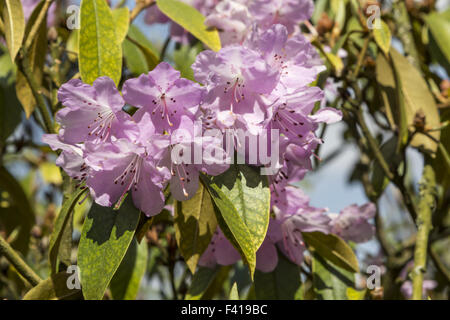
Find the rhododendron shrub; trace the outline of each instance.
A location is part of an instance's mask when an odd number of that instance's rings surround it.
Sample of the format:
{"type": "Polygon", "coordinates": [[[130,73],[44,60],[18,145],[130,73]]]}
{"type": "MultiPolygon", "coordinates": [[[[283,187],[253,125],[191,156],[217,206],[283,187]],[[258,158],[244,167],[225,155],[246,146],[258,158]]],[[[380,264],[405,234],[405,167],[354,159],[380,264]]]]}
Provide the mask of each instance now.
{"type": "Polygon", "coordinates": [[[127,1],[82,0],[78,11],[70,1],[0,1],[1,16],[0,167],[0,252],[8,262],[0,264],[0,297],[35,299],[49,298],[112,299],[156,298],[143,295],[148,282],[158,298],[167,297],[164,287],[167,280],[172,286],[171,298],[310,299],[445,298],[448,294],[449,272],[445,247],[448,215],[448,81],[441,81],[449,62],[444,39],[440,39],[446,20],[430,3],[396,3],[385,6],[374,28],[367,1],[329,1],[295,0],[137,0],[130,8],[127,1]],[[350,167],[349,181],[359,183],[365,195],[359,197],[335,187],[350,167]],[[6,268],[10,263],[30,286],[11,291],[6,268]],[[423,23],[428,23],[425,32],[409,27],[423,23]],[[64,10],[78,23],[68,25],[64,10]],[[158,24],[168,24],[167,36],[158,24]],[[320,174],[329,168],[337,174],[320,174]],[[325,192],[314,187],[326,184],[325,192]],[[417,179],[417,165],[423,175],[417,179]]]}

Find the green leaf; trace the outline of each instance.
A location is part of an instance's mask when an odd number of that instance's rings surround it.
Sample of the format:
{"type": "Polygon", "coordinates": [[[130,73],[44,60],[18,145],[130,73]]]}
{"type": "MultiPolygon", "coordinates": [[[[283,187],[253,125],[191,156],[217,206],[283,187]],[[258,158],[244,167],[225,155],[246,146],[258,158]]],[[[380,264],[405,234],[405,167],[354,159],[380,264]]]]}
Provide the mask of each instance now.
{"type": "Polygon", "coordinates": [[[61,185],[63,181],[59,167],[54,164],[56,163],[48,162],[44,162],[39,165],[39,169],[43,179],[45,183],[50,184],[61,185]]]}
{"type": "Polygon", "coordinates": [[[357,290],[351,287],[348,287],[346,291],[348,299],[351,300],[364,300],[364,298],[366,294],[366,289],[362,290],[357,290]]]}
{"type": "Polygon", "coordinates": [[[342,59],[337,55],[330,52],[325,52],[326,58],[338,74],[343,70],[344,66],[342,59]]]}
{"type": "Polygon", "coordinates": [[[204,23],[205,17],[197,10],[189,5],[177,0],[157,0],[157,4],[160,10],[171,19],[188,31],[194,36],[201,41],[213,51],[219,51],[221,47],[220,39],[218,31],[214,29],[207,28],[204,23]]]}
{"type": "MultiPolygon", "coordinates": [[[[432,160],[433,167],[435,172],[441,173],[436,176],[436,180],[443,186],[443,190],[447,190],[450,186],[450,125],[448,125],[441,131],[440,145],[435,159],[432,160]]],[[[444,124],[445,121],[450,122],[450,110],[446,110],[442,111],[441,116],[441,120],[444,124]]]]}
{"type": "Polygon", "coordinates": [[[66,48],[68,52],[68,57],[71,62],[76,62],[78,58],[79,48],[79,30],[76,29],[71,32],[66,43],[66,48]]]}
{"type": "Polygon", "coordinates": [[[330,262],[325,260],[318,253],[313,253],[312,265],[313,277],[313,285],[317,300],[348,300],[347,289],[354,286],[354,274],[338,267],[330,262]]]}
{"type": "Polygon", "coordinates": [[[16,65],[12,62],[9,53],[7,52],[7,48],[5,47],[0,43],[0,50],[5,53],[3,53],[0,57],[0,77],[1,81],[6,83],[7,85],[11,85],[15,80],[16,73],[17,69],[16,65]]]}
{"type": "Polygon", "coordinates": [[[144,241],[139,244],[135,237],[134,237],[125,256],[111,281],[110,286],[112,296],[114,300],[135,300],[138,294],[141,282],[145,274],[147,265],[148,253],[148,247],[146,242],[144,241]]]}
{"type": "Polygon", "coordinates": [[[335,264],[335,265],[351,272],[359,272],[359,268],[358,261],[353,251],[347,243],[339,237],[335,235],[331,234],[326,234],[319,232],[304,232],[302,234],[304,239],[306,243],[310,246],[319,254],[323,257],[335,264]]]}
{"type": "Polygon", "coordinates": [[[258,250],[265,238],[270,220],[270,191],[267,177],[260,174],[259,168],[242,165],[231,165],[228,171],[218,176],[213,177],[212,181],[218,186],[225,195],[233,204],[245,224],[250,232],[253,240],[253,244],[255,252],[258,250]]]}
{"type": "Polygon", "coordinates": [[[25,255],[28,251],[31,230],[35,223],[35,219],[33,211],[28,199],[21,186],[13,176],[2,166],[0,166],[0,189],[9,193],[11,206],[18,209],[14,212],[15,218],[19,219],[18,225],[20,229],[18,238],[12,243],[12,247],[25,255]]]}
{"type": "Polygon", "coordinates": [[[27,292],[23,298],[23,300],[77,300],[82,299],[82,295],[81,290],[77,289],[68,289],[67,281],[71,274],[66,272],[62,272],[51,276],[51,277],[41,282],[36,286],[27,292]]]}
{"type": "Polygon", "coordinates": [[[50,237],[49,256],[50,265],[52,274],[56,274],[58,271],[58,259],[67,265],[70,265],[70,251],[69,254],[61,252],[66,247],[65,244],[71,247],[72,233],[72,225],[74,209],[82,195],[87,191],[87,189],[81,190],[75,188],[74,183],[70,181],[66,175],[66,183],[63,202],[61,209],[54,223],[54,229],[50,237]],[[70,243],[66,244],[68,240],[70,243]]]}
{"type": "Polygon", "coordinates": [[[201,300],[205,293],[212,283],[217,274],[219,273],[220,267],[212,268],[203,267],[199,267],[198,271],[195,274],[192,279],[192,282],[190,286],[186,295],[186,300],[201,300]]]}
{"type": "MultiPolygon", "coordinates": [[[[433,96],[428,88],[427,84],[418,70],[409,63],[407,59],[391,47],[390,56],[398,76],[400,84],[398,85],[395,80],[395,75],[389,62],[384,55],[378,55],[376,63],[376,70],[378,83],[386,110],[386,114],[391,126],[399,128],[402,133],[403,129],[403,122],[406,122],[406,127],[410,132],[414,130],[413,124],[416,114],[422,112],[426,118],[426,127],[433,128],[439,127],[439,116],[437,107],[433,96]],[[401,99],[401,103],[397,102],[401,99]],[[404,108],[400,108],[403,104],[404,108]]],[[[412,146],[422,148],[427,151],[432,152],[436,151],[438,144],[425,135],[419,132],[414,137],[411,142],[412,146]]],[[[440,136],[439,131],[429,132],[438,141],[440,136]]]]}
{"type": "Polygon", "coordinates": [[[25,33],[25,20],[23,11],[21,1],[15,0],[4,0],[4,4],[2,12],[2,17],[4,24],[4,29],[6,41],[9,51],[12,62],[13,60],[14,62],[22,43],[25,33]]]}
{"type": "Polygon", "coordinates": [[[198,54],[202,51],[202,47],[200,43],[192,47],[185,45],[180,48],[173,53],[173,59],[175,63],[175,68],[180,71],[182,77],[194,81],[194,73],[191,67],[194,62],[198,54]]]}
{"type": "MultiPolygon", "coordinates": [[[[14,87],[3,80],[5,79],[0,79],[0,148],[3,148],[3,145],[8,137],[12,134],[17,126],[21,121],[21,109],[20,102],[18,101],[14,87]]],[[[9,59],[9,55],[2,56],[9,59]]]]}
{"type": "Polygon", "coordinates": [[[93,205],[86,218],[80,240],[78,252],[78,265],[80,269],[80,277],[82,285],[84,298],[88,300],[95,300],[102,299],[105,291],[112,278],[124,257],[133,238],[139,218],[140,212],[133,206],[131,198],[128,196],[118,211],[108,207],[102,207],[96,204],[93,205]]]}
{"type": "MultiPolygon", "coordinates": [[[[47,47],[47,28],[46,23],[42,23],[37,33],[36,37],[33,41],[30,48],[29,57],[30,64],[35,80],[39,86],[42,84],[43,78],[43,70],[46,57],[47,47]]],[[[29,118],[33,112],[37,104],[27,80],[21,71],[17,71],[16,87],[17,97],[21,103],[27,118],[29,118]]],[[[33,11],[26,26],[25,33],[25,40],[29,35],[34,24],[35,24],[44,2],[40,2],[33,11]]]]}
{"type": "Polygon", "coordinates": [[[229,299],[230,300],[240,300],[237,286],[237,283],[235,282],[232,287],[230,292],[229,299]]]}
{"type": "Polygon", "coordinates": [[[79,67],[82,79],[85,83],[92,84],[98,77],[107,76],[113,80],[118,85],[121,77],[122,65],[122,52],[118,38],[116,34],[116,26],[110,9],[105,0],[82,0],[81,4],[80,17],[79,52],[79,67]]]}
{"type": "Polygon", "coordinates": [[[434,12],[426,16],[425,20],[429,28],[432,35],[440,50],[445,57],[448,63],[450,63],[450,22],[448,16],[450,15],[447,13],[438,13],[434,12]]]}
{"type": "Polygon", "coordinates": [[[252,237],[251,233],[244,220],[237,209],[234,204],[212,180],[206,177],[202,176],[206,186],[214,202],[217,221],[224,234],[227,238],[239,252],[244,262],[248,265],[252,279],[256,264],[256,254],[257,248],[255,248],[255,243],[252,237]]]}
{"type": "Polygon", "coordinates": [[[293,300],[301,284],[299,267],[285,258],[283,254],[278,253],[278,263],[276,267],[272,272],[266,273],[256,270],[255,275],[255,289],[256,299],[261,300],[293,300]]]}
{"type": "MultiPolygon", "coordinates": [[[[394,136],[391,138],[381,146],[380,150],[384,158],[391,168],[397,168],[400,166],[402,159],[402,155],[397,152],[397,137],[394,136]]],[[[388,185],[390,181],[385,175],[383,170],[377,160],[372,161],[373,165],[371,180],[375,194],[378,198],[383,192],[388,185]]]]}
{"type": "Polygon", "coordinates": [[[374,28],[373,32],[375,40],[377,44],[383,52],[387,55],[389,54],[390,47],[391,43],[391,33],[387,24],[382,20],[380,20],[380,28],[374,28]]]}
{"type": "Polygon", "coordinates": [[[217,221],[215,216],[214,207],[210,195],[201,182],[197,191],[194,197],[189,200],[181,202],[176,201],[175,206],[175,215],[174,220],[175,234],[179,249],[193,275],[194,275],[198,261],[203,253],[207,248],[217,227],[217,221]]]}
{"type": "Polygon", "coordinates": [[[119,42],[121,44],[124,40],[128,32],[130,21],[130,12],[128,8],[129,7],[120,7],[122,8],[117,8],[113,10],[112,9],[112,14],[116,28],[116,35],[119,42]]]}
{"type": "Polygon", "coordinates": [[[153,70],[159,62],[159,57],[154,48],[150,42],[142,32],[135,26],[131,25],[128,34],[130,40],[126,39],[123,43],[123,49],[125,61],[128,68],[132,74],[136,75],[140,75],[149,71],[153,70]]]}

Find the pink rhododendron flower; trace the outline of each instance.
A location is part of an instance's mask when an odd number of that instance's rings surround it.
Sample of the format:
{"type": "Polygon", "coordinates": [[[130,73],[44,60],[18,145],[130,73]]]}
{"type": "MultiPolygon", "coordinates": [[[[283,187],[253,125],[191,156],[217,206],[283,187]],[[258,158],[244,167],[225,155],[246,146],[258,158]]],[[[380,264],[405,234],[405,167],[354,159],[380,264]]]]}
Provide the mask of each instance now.
{"type": "Polygon", "coordinates": [[[92,86],[85,84],[79,79],[72,80],[61,86],[58,95],[59,100],[65,108],[61,109],[56,115],[56,119],[61,126],[60,135],[64,142],[74,144],[89,141],[108,141],[113,135],[122,136],[135,135],[135,122],[122,109],[125,103],[114,83],[110,78],[102,77],[96,80],[92,86]]]}
{"type": "MultiPolygon", "coordinates": [[[[158,136],[159,140],[153,135],[151,143],[142,143],[146,140],[141,137],[141,141],[137,142],[125,138],[117,139],[112,139],[112,141],[99,144],[90,143],[86,144],[85,157],[87,165],[91,168],[91,172],[86,181],[86,185],[90,188],[94,198],[97,203],[104,206],[111,206],[122,201],[127,192],[130,191],[136,207],[144,212],[148,217],[160,213],[165,204],[163,190],[165,183],[170,177],[169,169],[162,167],[157,167],[158,157],[163,149],[167,146],[168,142],[164,143],[164,136],[158,136]]],[[[147,121],[147,126],[151,126],[151,122],[147,121]]]]}
{"type": "Polygon", "coordinates": [[[376,208],[373,203],[369,203],[362,206],[352,205],[345,208],[338,214],[334,216],[330,224],[332,229],[332,233],[336,234],[346,240],[356,242],[365,242],[369,240],[374,236],[375,227],[367,221],[374,218],[376,213],[376,208]]]}
{"type": "Polygon", "coordinates": [[[302,21],[307,20],[311,17],[314,9],[314,5],[312,0],[254,0],[249,2],[249,9],[253,18],[258,24],[262,28],[266,29],[275,24],[283,24],[287,29],[290,34],[294,32],[296,28],[302,21]]]}
{"type": "Polygon", "coordinates": [[[197,81],[204,83],[208,91],[203,106],[214,110],[216,119],[225,127],[232,127],[253,130],[264,121],[267,109],[261,94],[270,93],[276,86],[279,76],[277,70],[272,69],[260,55],[256,52],[241,46],[229,46],[222,49],[217,53],[210,51],[205,51],[199,54],[196,61],[192,66],[197,81]]]}
{"type": "Polygon", "coordinates": [[[202,100],[204,92],[204,88],[188,79],[180,78],[180,72],[172,68],[168,63],[162,62],[152,71],[146,75],[142,75],[136,79],[131,79],[126,81],[123,87],[123,93],[126,102],[141,109],[136,113],[135,117],[138,122],[144,113],[148,113],[158,132],[163,133],[164,130],[169,131],[179,128],[181,117],[186,116],[194,120],[198,107],[202,100]]]}
{"type": "Polygon", "coordinates": [[[215,27],[219,30],[222,47],[232,44],[241,44],[245,39],[251,27],[251,17],[249,12],[247,6],[241,3],[243,1],[230,0],[226,0],[218,3],[210,14],[205,18],[205,25],[209,27],[215,27]]]}

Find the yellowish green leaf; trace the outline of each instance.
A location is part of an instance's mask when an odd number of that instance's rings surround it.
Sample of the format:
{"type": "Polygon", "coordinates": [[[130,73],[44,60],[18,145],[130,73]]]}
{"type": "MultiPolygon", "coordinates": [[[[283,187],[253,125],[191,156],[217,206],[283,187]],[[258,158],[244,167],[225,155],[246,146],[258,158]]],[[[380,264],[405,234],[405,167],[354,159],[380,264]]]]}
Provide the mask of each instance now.
{"type": "Polygon", "coordinates": [[[219,51],[221,48],[220,38],[217,30],[206,27],[204,23],[205,18],[201,13],[191,6],[179,0],[157,0],[157,4],[160,10],[172,20],[184,28],[201,41],[213,51],[219,51]]]}
{"type": "Polygon", "coordinates": [[[120,44],[123,42],[128,32],[130,21],[130,12],[128,8],[129,7],[120,7],[122,8],[117,8],[112,11],[113,18],[116,25],[116,35],[118,39],[120,44]]]}
{"type": "Polygon", "coordinates": [[[79,67],[82,80],[86,83],[91,84],[99,77],[106,76],[110,78],[118,85],[120,81],[122,69],[122,52],[119,40],[116,34],[116,26],[110,9],[105,0],[82,0],[80,12],[79,58],[79,67]]]}
{"type": "Polygon", "coordinates": [[[391,33],[387,24],[382,20],[380,20],[380,28],[374,28],[373,31],[374,37],[377,44],[380,48],[386,55],[389,53],[391,42],[391,33]]]}
{"type": "Polygon", "coordinates": [[[304,239],[307,244],[311,247],[322,257],[330,261],[335,264],[335,265],[351,272],[359,272],[359,268],[358,261],[353,251],[347,243],[339,237],[335,235],[331,234],[326,234],[319,232],[304,232],[302,234],[304,239]]]}
{"type": "Polygon", "coordinates": [[[189,200],[181,202],[177,201],[175,205],[175,213],[174,222],[176,239],[181,253],[191,272],[194,274],[199,260],[201,256],[208,246],[217,227],[217,222],[211,197],[201,182],[195,196],[189,200]]]}
{"type": "Polygon", "coordinates": [[[11,60],[14,61],[21,46],[25,33],[25,20],[22,6],[21,1],[15,0],[4,0],[4,4],[2,12],[2,16],[6,41],[10,54],[11,60]]]}
{"type": "Polygon", "coordinates": [[[45,182],[50,184],[61,185],[63,181],[62,182],[62,178],[59,167],[58,167],[53,163],[47,162],[45,162],[40,165],[39,169],[41,173],[42,177],[45,182]]]}

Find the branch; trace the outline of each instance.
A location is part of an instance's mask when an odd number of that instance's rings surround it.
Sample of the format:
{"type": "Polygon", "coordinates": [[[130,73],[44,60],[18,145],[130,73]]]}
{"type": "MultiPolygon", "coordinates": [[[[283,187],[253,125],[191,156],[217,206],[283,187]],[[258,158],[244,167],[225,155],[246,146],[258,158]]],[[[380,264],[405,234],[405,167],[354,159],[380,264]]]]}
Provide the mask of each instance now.
{"type": "Polygon", "coordinates": [[[418,214],[416,222],[418,230],[414,256],[414,267],[411,273],[411,275],[413,282],[413,289],[412,300],[422,300],[423,276],[426,271],[426,264],[429,234],[432,227],[432,212],[435,202],[434,193],[435,195],[435,175],[434,171],[430,165],[426,164],[423,169],[423,173],[420,185],[420,193],[421,197],[418,209],[418,214]]]}
{"type": "Polygon", "coordinates": [[[20,275],[26,279],[33,287],[40,283],[42,280],[22,259],[6,241],[0,236],[0,255],[4,255],[9,262],[13,265],[20,275]]]}

